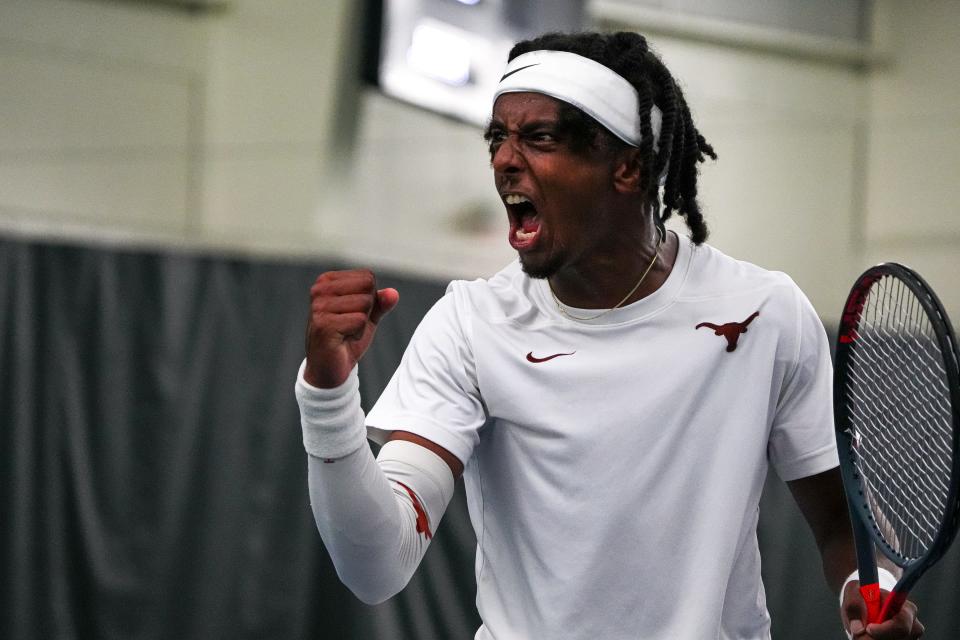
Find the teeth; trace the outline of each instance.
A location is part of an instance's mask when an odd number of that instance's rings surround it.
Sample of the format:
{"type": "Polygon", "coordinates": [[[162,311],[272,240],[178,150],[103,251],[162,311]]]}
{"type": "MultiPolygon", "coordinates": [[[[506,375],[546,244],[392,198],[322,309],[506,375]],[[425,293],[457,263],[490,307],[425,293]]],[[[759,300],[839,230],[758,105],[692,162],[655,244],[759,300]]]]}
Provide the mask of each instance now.
{"type": "Polygon", "coordinates": [[[515,234],[518,240],[524,241],[528,240],[532,238],[536,235],[536,232],[525,232],[518,229],[515,234]]]}
{"type": "Polygon", "coordinates": [[[507,194],[504,198],[506,204],[510,205],[514,205],[526,202],[529,202],[529,199],[521,195],[515,194],[507,194]]]}

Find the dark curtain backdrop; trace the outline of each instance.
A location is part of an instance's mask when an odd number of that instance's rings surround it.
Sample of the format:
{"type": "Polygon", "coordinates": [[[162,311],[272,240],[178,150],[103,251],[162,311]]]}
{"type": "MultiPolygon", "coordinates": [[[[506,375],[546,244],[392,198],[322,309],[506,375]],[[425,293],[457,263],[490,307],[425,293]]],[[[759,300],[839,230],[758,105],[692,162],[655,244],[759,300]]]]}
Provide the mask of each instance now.
{"type": "MultiPolygon", "coordinates": [[[[404,593],[381,606],[361,605],[339,582],[312,523],[293,381],[302,354],[308,290],[317,273],[339,265],[282,262],[167,252],[125,251],[0,239],[0,638],[16,640],[119,640],[470,639],[479,622],[474,608],[473,537],[460,488],[416,577],[404,593]]],[[[759,533],[764,550],[766,580],[777,640],[840,637],[834,597],[825,590],[814,545],[784,486],[772,481],[764,497],[759,533]]],[[[367,409],[386,383],[421,315],[443,293],[444,284],[380,273],[380,283],[399,288],[402,303],[383,323],[377,339],[361,366],[362,393],[367,409]]],[[[952,552],[917,591],[932,639],[960,638],[960,621],[949,614],[957,599],[958,553],[952,552]]]]}

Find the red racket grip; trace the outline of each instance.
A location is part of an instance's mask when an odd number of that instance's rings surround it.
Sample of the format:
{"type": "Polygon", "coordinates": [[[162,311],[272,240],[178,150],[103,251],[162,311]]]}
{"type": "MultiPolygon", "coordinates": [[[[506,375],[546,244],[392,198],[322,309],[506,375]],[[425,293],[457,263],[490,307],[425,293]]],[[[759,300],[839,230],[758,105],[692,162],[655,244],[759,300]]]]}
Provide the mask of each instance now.
{"type": "Polygon", "coordinates": [[[867,623],[877,623],[882,621],[881,614],[882,609],[881,594],[879,582],[860,586],[860,592],[867,606],[867,623]]]}

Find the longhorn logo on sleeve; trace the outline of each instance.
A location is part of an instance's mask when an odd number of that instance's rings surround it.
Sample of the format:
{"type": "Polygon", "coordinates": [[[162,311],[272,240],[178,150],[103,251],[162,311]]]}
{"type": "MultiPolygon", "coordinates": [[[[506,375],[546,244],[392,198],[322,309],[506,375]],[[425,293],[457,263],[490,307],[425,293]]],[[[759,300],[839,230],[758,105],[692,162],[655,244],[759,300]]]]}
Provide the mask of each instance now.
{"type": "Polygon", "coordinates": [[[759,315],[759,311],[756,311],[742,322],[730,322],[720,325],[708,322],[702,322],[694,328],[699,329],[705,327],[713,330],[715,335],[725,337],[727,341],[726,351],[731,352],[736,349],[740,335],[747,332],[748,325],[759,315]]]}

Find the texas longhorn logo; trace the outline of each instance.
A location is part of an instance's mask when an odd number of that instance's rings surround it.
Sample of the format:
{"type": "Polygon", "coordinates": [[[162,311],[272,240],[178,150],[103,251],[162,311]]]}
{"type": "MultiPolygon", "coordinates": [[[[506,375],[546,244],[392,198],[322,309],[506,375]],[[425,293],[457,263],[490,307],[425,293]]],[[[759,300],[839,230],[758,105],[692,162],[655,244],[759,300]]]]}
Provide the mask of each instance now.
{"type": "Polygon", "coordinates": [[[759,315],[759,311],[756,311],[742,322],[729,322],[721,325],[717,325],[709,322],[703,322],[694,327],[698,329],[706,327],[714,330],[715,335],[725,337],[727,341],[726,351],[731,352],[736,349],[740,335],[747,332],[747,326],[759,315]]]}

